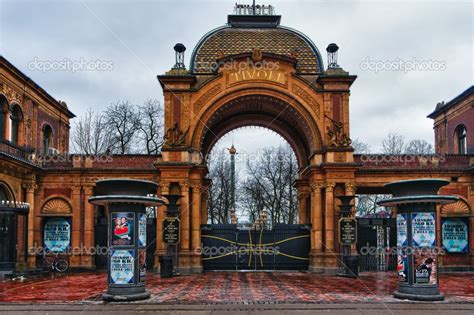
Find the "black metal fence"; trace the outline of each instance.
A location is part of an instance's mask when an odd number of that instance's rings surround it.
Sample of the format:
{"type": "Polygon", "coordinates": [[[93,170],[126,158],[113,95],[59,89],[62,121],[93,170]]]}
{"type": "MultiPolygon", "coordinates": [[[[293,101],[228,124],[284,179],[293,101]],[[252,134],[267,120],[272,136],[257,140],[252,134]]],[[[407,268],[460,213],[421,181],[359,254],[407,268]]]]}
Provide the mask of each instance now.
{"type": "Polygon", "coordinates": [[[396,270],[397,264],[397,256],[395,251],[396,247],[396,219],[392,218],[358,218],[358,237],[357,248],[359,255],[360,271],[381,271],[396,270]]]}
{"type": "Polygon", "coordinates": [[[260,229],[255,228],[251,229],[239,229],[237,225],[229,224],[201,225],[203,246],[202,248],[203,270],[307,270],[309,265],[310,237],[310,227],[305,225],[298,225],[278,224],[274,226],[272,230],[260,229]]]}

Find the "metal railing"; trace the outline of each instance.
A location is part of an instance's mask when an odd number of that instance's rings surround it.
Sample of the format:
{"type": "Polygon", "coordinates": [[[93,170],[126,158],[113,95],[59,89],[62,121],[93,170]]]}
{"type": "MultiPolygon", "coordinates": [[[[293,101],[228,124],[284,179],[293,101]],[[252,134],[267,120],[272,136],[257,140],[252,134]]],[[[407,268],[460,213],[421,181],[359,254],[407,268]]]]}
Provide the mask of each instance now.
{"type": "Polygon", "coordinates": [[[33,149],[26,147],[22,147],[14,144],[7,140],[0,140],[0,152],[2,152],[13,156],[24,160],[29,161],[32,153],[33,153],[33,149]]]}

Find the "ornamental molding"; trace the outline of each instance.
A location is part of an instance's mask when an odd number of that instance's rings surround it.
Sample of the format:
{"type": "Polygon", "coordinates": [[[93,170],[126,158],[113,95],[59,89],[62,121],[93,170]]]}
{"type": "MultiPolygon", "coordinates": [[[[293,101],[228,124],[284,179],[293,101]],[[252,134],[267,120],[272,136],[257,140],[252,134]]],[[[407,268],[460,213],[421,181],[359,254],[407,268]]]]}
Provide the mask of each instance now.
{"type": "Polygon", "coordinates": [[[45,203],[42,208],[41,213],[44,214],[55,214],[68,215],[72,214],[72,208],[69,202],[62,198],[54,197],[45,202],[45,203]]]}
{"type": "Polygon", "coordinates": [[[320,106],[318,102],[303,88],[297,85],[293,85],[293,92],[307,103],[312,109],[316,114],[319,118],[320,112],[320,106]]]}

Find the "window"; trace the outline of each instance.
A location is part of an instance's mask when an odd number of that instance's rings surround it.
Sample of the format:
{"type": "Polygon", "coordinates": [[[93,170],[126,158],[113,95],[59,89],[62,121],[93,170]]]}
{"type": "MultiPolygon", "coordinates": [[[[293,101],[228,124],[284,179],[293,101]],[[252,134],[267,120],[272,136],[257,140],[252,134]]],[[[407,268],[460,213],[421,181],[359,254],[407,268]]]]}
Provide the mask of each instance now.
{"type": "Polygon", "coordinates": [[[6,114],[8,110],[8,103],[6,99],[3,95],[0,95],[0,140],[5,140],[5,135],[6,135],[5,131],[6,127],[6,119],[7,115],[6,114]]]}
{"type": "Polygon", "coordinates": [[[455,135],[457,147],[457,153],[460,154],[466,154],[467,152],[467,131],[465,126],[463,125],[459,125],[456,129],[455,135]]]}
{"type": "Polygon", "coordinates": [[[48,125],[46,125],[43,129],[43,152],[45,155],[49,153],[49,149],[51,146],[52,141],[52,137],[53,133],[52,132],[52,128],[48,125]]]}
{"type": "Polygon", "coordinates": [[[8,195],[6,188],[2,185],[0,185],[0,201],[5,201],[9,200],[8,195]]]}
{"type": "Polygon", "coordinates": [[[22,112],[19,106],[18,105],[14,105],[11,114],[11,142],[16,145],[20,144],[21,138],[23,116],[22,112]]]}

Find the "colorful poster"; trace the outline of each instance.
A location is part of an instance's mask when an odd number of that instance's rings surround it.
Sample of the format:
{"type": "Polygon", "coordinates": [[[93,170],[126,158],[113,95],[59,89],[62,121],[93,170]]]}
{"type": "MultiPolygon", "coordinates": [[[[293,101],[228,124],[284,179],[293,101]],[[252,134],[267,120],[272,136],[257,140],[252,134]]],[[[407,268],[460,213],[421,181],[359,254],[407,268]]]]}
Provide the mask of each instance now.
{"type": "Polygon", "coordinates": [[[134,226],[134,213],[130,212],[112,212],[112,222],[113,226],[112,237],[112,245],[133,245],[134,231],[133,232],[134,226]]]}
{"type": "Polygon", "coordinates": [[[400,253],[398,255],[398,260],[397,269],[399,282],[408,282],[408,262],[406,254],[400,253]]]}
{"type": "Polygon", "coordinates": [[[437,283],[436,257],[436,253],[429,251],[415,251],[413,256],[415,269],[414,270],[415,274],[414,278],[414,282],[418,284],[427,284],[432,285],[437,283]]]}
{"type": "Polygon", "coordinates": [[[110,257],[110,284],[129,284],[134,283],[134,250],[113,250],[110,257]]]}
{"type": "Polygon", "coordinates": [[[413,246],[418,247],[431,247],[436,245],[435,240],[436,240],[435,219],[435,213],[412,213],[412,226],[413,246]]]}
{"type": "Polygon", "coordinates": [[[139,279],[140,283],[144,283],[146,278],[146,249],[139,249],[139,279]]]}
{"type": "Polygon", "coordinates": [[[139,214],[138,229],[138,238],[139,246],[146,246],[146,237],[147,219],[147,215],[145,214],[139,214]]]}
{"type": "Polygon", "coordinates": [[[44,227],[44,238],[43,236],[44,245],[49,251],[58,252],[65,252],[69,248],[71,240],[71,226],[68,218],[47,218],[44,227]]]}
{"type": "Polygon", "coordinates": [[[403,213],[404,214],[397,214],[396,220],[397,222],[397,246],[400,247],[406,246],[408,245],[407,240],[407,214],[403,213]]]}
{"type": "Polygon", "coordinates": [[[466,219],[462,218],[447,218],[442,220],[442,243],[443,249],[450,253],[464,253],[468,251],[468,223],[466,219]]]}

